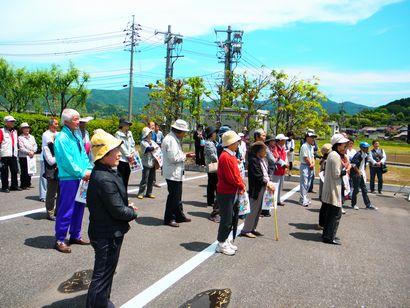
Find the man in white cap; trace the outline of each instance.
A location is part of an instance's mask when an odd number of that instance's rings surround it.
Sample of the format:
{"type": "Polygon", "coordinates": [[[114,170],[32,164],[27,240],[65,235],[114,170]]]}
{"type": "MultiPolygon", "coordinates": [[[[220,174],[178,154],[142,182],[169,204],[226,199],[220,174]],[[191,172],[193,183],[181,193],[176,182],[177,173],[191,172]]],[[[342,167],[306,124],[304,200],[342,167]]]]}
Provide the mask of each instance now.
{"type": "Polygon", "coordinates": [[[161,147],[163,155],[163,175],[166,180],[168,189],[168,194],[164,219],[164,224],[173,227],[179,227],[179,223],[184,222],[189,222],[192,220],[184,215],[181,199],[182,199],[182,183],[184,175],[184,163],[187,157],[194,157],[194,153],[189,153],[185,154],[182,149],[181,141],[189,129],[187,122],[181,119],[177,119],[171,126],[171,131],[164,139],[161,147]]]}
{"type": "Polygon", "coordinates": [[[1,172],[2,192],[8,193],[12,190],[21,191],[22,189],[18,187],[18,182],[17,178],[18,168],[17,158],[18,152],[18,139],[17,132],[14,128],[15,120],[13,116],[9,115],[4,118],[5,126],[0,129],[0,157],[2,165],[1,172]],[[9,177],[9,168],[11,175],[11,184],[9,188],[8,175],[9,177]]]}

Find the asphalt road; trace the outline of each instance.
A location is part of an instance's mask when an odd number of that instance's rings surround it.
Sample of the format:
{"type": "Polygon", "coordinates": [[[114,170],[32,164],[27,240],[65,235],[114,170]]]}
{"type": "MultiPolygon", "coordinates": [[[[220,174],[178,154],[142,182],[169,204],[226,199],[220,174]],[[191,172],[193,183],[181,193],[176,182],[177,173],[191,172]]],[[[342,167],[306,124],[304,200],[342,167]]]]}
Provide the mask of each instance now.
{"type": "MultiPolygon", "coordinates": [[[[278,209],[279,241],[275,241],[273,218],[262,218],[258,229],[266,235],[257,239],[239,238],[235,242],[240,248],[234,257],[214,254],[147,304],[146,307],[179,307],[204,291],[215,289],[231,289],[230,307],[410,307],[410,204],[403,197],[390,194],[369,196],[380,211],[366,210],[359,198],[360,211],[346,209],[347,214],[342,217],[338,234],[342,241],[343,246],[333,246],[321,243],[321,234],[314,229],[318,216],[319,202],[315,200],[310,208],[303,208],[297,205],[298,192],[289,197],[285,207],[278,209]]],[[[172,228],[162,225],[165,200],[167,195],[166,186],[154,189],[155,200],[137,200],[135,191],[130,195],[140,210],[139,224],[132,222],[132,228],[125,238],[110,298],[117,306],[121,306],[190,259],[215,241],[218,225],[207,219],[211,209],[205,206],[206,177],[197,178],[201,173],[187,172],[188,181],[184,183],[183,199],[185,212],[194,220],[190,223],[182,224],[180,228],[172,228]]],[[[72,254],[62,254],[53,249],[54,239],[54,223],[44,219],[46,213],[37,213],[26,216],[0,221],[0,307],[84,307],[86,291],[63,293],[58,290],[60,285],[78,272],[93,269],[94,255],[91,246],[72,246],[72,254]]],[[[38,202],[38,179],[33,179],[34,189],[22,192],[0,193],[0,216],[41,208],[45,204],[38,202]]],[[[86,209],[83,225],[83,235],[87,238],[88,214],[86,209]]],[[[135,189],[140,175],[133,175],[129,189],[135,189]]],[[[285,186],[285,192],[293,188],[298,184],[289,182],[285,186]]],[[[158,183],[164,180],[158,175],[158,183]]],[[[208,302],[202,297],[201,303],[208,302]]]]}

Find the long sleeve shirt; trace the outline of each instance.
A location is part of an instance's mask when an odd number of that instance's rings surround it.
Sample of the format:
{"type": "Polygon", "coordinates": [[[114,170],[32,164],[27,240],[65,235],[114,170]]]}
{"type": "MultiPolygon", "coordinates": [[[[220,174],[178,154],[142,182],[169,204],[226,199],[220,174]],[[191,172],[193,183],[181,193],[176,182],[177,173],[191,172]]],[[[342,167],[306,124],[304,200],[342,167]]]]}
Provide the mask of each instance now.
{"type": "Polygon", "coordinates": [[[33,153],[37,152],[38,147],[35,138],[30,134],[26,135],[20,135],[18,138],[18,142],[19,152],[18,156],[22,158],[24,158],[28,156],[29,152],[33,152],[33,153]]]}
{"type": "Polygon", "coordinates": [[[238,165],[238,160],[235,153],[227,149],[225,149],[221,154],[219,158],[217,175],[218,177],[217,192],[223,194],[235,194],[238,190],[245,190],[245,185],[241,176],[240,171],[238,165]]]}
{"type": "Polygon", "coordinates": [[[383,149],[379,148],[378,149],[374,149],[370,151],[368,159],[371,167],[377,167],[376,165],[379,161],[381,164],[385,164],[386,162],[387,157],[385,152],[383,149]]]}

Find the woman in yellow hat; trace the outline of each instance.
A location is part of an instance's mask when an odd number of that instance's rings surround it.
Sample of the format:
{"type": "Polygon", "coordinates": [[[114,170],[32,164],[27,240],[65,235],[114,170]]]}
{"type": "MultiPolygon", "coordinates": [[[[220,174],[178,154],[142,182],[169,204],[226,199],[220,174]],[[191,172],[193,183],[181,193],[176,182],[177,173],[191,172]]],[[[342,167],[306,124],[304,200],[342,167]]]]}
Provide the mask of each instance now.
{"type": "Polygon", "coordinates": [[[87,307],[108,307],[113,306],[110,300],[110,294],[113,278],[119,258],[120,251],[124,236],[130,228],[128,222],[133,220],[137,217],[136,208],[128,204],[128,198],[127,191],[120,175],[113,167],[118,166],[121,155],[120,148],[122,141],[100,129],[96,130],[91,140],[91,144],[95,165],[90,178],[87,194],[87,204],[90,214],[89,218],[90,222],[88,231],[91,244],[95,251],[95,262],[92,280],[88,291],[87,300],[87,307]]]}

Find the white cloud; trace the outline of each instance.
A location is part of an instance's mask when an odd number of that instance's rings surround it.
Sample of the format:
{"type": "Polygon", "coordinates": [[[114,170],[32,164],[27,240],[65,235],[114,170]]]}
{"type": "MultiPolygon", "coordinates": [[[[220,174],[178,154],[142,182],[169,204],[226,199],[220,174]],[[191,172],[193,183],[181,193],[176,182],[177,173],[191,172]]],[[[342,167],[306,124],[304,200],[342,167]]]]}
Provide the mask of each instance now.
{"type": "Polygon", "coordinates": [[[145,26],[150,26],[164,31],[168,24],[172,25],[174,31],[193,36],[208,33],[216,27],[225,27],[229,24],[250,31],[280,26],[295,22],[332,22],[353,24],[370,17],[383,7],[401,1],[399,0],[288,0],[224,0],[212,0],[204,1],[182,0],[166,1],[168,0],[150,1],[120,0],[116,1],[76,0],[66,1],[44,0],[25,0],[21,1],[10,1],[2,4],[2,17],[0,21],[0,28],[8,31],[1,31],[0,40],[25,40],[45,38],[67,37],[92,33],[98,33],[122,29],[134,13],[137,22],[145,26]]]}

